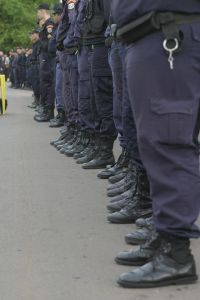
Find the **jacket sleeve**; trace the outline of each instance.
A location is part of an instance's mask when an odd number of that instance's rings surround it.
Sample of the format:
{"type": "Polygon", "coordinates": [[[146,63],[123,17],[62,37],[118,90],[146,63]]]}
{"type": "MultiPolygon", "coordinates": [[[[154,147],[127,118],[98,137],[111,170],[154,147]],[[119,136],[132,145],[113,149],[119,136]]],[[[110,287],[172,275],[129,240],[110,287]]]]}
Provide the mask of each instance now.
{"type": "Polygon", "coordinates": [[[63,12],[62,14],[60,24],[59,22],[56,38],[57,45],[61,45],[60,46],[63,44],[63,41],[65,38],[69,29],[70,25],[68,13],[68,7],[66,3],[64,6],[63,12]]]}

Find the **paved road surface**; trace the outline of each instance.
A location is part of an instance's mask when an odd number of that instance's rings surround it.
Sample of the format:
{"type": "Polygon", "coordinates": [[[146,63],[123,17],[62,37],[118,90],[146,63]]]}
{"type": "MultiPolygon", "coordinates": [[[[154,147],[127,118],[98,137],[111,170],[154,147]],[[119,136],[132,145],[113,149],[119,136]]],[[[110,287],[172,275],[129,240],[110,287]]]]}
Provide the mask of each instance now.
{"type": "MultiPolygon", "coordinates": [[[[116,252],[130,248],[124,243],[124,235],[134,229],[134,225],[111,225],[106,222],[106,206],[107,200],[105,192],[107,182],[96,179],[96,171],[84,171],[71,159],[61,155],[49,144],[50,140],[57,136],[58,130],[48,128],[47,124],[38,124],[32,120],[33,112],[26,106],[32,101],[30,92],[8,89],[9,108],[6,116],[0,117],[0,196],[1,200],[0,205],[0,300],[155,300],[179,299],[184,300],[200,299],[200,284],[189,286],[144,290],[129,290],[118,287],[115,280],[121,272],[131,269],[131,268],[116,265],[113,260],[116,252]]],[[[193,247],[198,262],[200,258],[199,242],[194,240],[193,247]]],[[[200,273],[199,261],[197,269],[200,273]]]]}

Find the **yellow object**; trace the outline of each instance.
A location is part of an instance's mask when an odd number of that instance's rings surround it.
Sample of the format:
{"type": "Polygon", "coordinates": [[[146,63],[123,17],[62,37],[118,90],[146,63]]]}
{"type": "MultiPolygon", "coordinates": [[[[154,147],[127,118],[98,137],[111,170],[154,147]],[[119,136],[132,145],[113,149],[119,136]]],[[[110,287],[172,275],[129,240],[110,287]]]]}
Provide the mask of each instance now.
{"type": "Polygon", "coordinates": [[[5,114],[6,108],[6,86],[5,79],[5,75],[0,75],[0,83],[1,91],[2,107],[2,114],[5,114]]]}

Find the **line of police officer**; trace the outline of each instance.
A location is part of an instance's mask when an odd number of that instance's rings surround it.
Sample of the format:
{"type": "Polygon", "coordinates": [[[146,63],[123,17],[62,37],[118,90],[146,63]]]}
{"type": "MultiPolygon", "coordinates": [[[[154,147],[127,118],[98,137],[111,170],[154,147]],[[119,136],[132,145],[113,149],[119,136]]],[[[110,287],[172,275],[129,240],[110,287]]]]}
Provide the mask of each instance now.
{"type": "Polygon", "coordinates": [[[18,47],[15,49],[10,50],[9,55],[9,60],[8,73],[7,78],[9,75],[9,79],[11,83],[11,87],[17,89],[22,88],[26,88],[30,89],[32,85],[31,78],[31,65],[30,58],[31,60],[32,49],[18,47]]]}
{"type": "Polygon", "coordinates": [[[194,224],[199,214],[199,204],[200,186],[197,136],[199,132],[199,90],[200,2],[196,0],[176,2],[169,0],[165,1],[139,0],[131,2],[127,0],[68,0],[61,5],[55,5],[53,13],[55,20],[51,20],[48,4],[41,4],[38,8],[38,14],[41,30],[39,34],[35,30],[32,34],[33,48],[34,82],[33,87],[35,98],[32,108],[37,107],[38,112],[33,118],[38,122],[50,122],[50,127],[58,127],[64,124],[59,139],[50,142],[62,153],[75,159],[85,169],[104,169],[98,173],[98,178],[109,179],[108,195],[111,199],[108,205],[109,214],[108,220],[113,223],[136,223],[139,229],[125,237],[127,243],[140,246],[137,250],[120,252],[115,259],[117,263],[125,265],[142,266],[130,272],[122,274],[117,282],[124,287],[154,287],[172,284],[183,284],[195,282],[197,278],[194,259],[191,253],[189,239],[199,237],[199,228],[194,224]],[[113,154],[113,144],[118,135],[122,151],[116,163],[113,154]],[[54,118],[55,103],[59,115],[54,118]]]}

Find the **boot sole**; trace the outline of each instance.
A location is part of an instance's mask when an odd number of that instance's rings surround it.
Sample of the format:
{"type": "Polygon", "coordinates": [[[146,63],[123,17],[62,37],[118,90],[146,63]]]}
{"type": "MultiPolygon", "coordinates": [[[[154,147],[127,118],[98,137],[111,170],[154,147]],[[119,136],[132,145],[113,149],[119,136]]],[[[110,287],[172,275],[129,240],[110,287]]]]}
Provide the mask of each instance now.
{"type": "Polygon", "coordinates": [[[137,261],[132,262],[134,261],[128,261],[127,259],[127,261],[119,259],[116,257],[115,260],[115,262],[119,265],[135,266],[142,266],[150,261],[150,259],[146,260],[147,261],[141,260],[140,262],[139,260],[137,261]]]}
{"type": "Polygon", "coordinates": [[[102,175],[104,176],[100,175],[102,176],[97,175],[97,178],[102,179],[108,179],[113,175],[106,175],[108,176],[104,175],[106,176],[102,175]]]}
{"type": "Polygon", "coordinates": [[[134,245],[140,245],[144,244],[147,240],[148,239],[144,240],[146,239],[143,240],[135,239],[130,239],[126,237],[125,236],[125,241],[127,244],[134,245]]]}
{"type": "Polygon", "coordinates": [[[114,184],[118,182],[123,179],[126,175],[125,173],[123,177],[123,174],[119,179],[115,179],[111,178],[116,176],[114,175],[110,176],[108,180],[110,182],[108,183],[114,184]]]}
{"type": "Polygon", "coordinates": [[[121,286],[125,288],[155,288],[167,286],[172,285],[180,285],[191,284],[195,283],[198,279],[198,277],[199,276],[195,275],[194,276],[178,278],[169,279],[164,281],[157,282],[151,283],[143,282],[139,283],[137,282],[135,283],[123,281],[119,279],[118,278],[117,283],[121,286]]]}
{"type": "Polygon", "coordinates": [[[103,166],[90,167],[86,167],[82,166],[83,169],[88,170],[93,170],[104,169],[105,167],[105,165],[103,166]]]}
{"type": "Polygon", "coordinates": [[[128,191],[129,189],[116,193],[108,193],[112,190],[107,191],[107,196],[110,197],[116,197],[121,195],[128,191]]]}
{"type": "Polygon", "coordinates": [[[108,209],[109,213],[113,213],[118,212],[122,209],[112,209],[107,207],[107,211],[108,209]]]}
{"type": "Polygon", "coordinates": [[[73,157],[74,153],[72,154],[73,153],[68,153],[64,152],[63,154],[67,157],[73,157]]]}
{"type": "Polygon", "coordinates": [[[130,220],[110,220],[108,219],[109,222],[115,224],[134,224],[135,222],[135,220],[134,219],[130,220]]]}
{"type": "Polygon", "coordinates": [[[49,125],[49,128],[59,128],[63,126],[64,125],[49,125]]]}
{"type": "Polygon", "coordinates": [[[36,122],[41,123],[46,123],[50,121],[51,120],[40,120],[34,119],[36,122]]]}

